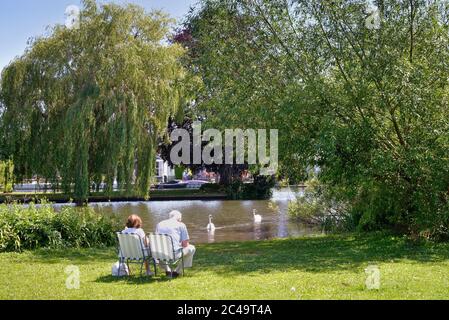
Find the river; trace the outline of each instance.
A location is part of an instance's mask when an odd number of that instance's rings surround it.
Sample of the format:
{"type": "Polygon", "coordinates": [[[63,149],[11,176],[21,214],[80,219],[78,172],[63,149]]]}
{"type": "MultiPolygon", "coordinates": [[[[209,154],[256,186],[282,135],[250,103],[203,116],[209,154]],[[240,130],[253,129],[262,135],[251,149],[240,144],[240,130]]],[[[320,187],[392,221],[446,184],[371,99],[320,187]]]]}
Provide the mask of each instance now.
{"type": "Polygon", "coordinates": [[[261,240],[277,238],[295,237],[303,235],[320,234],[321,230],[295,222],[290,220],[287,213],[288,203],[302,190],[296,189],[274,190],[272,199],[263,201],[171,201],[104,203],[96,203],[90,204],[96,211],[119,216],[125,223],[128,216],[132,214],[138,214],[143,220],[143,227],[146,232],[154,232],[157,223],[167,218],[170,211],[179,209],[183,214],[183,221],[187,226],[192,243],[207,243],[233,241],[261,240]],[[216,229],[214,233],[207,232],[208,218],[211,213],[216,229]],[[262,223],[254,223],[253,208],[263,217],[262,223]]]}

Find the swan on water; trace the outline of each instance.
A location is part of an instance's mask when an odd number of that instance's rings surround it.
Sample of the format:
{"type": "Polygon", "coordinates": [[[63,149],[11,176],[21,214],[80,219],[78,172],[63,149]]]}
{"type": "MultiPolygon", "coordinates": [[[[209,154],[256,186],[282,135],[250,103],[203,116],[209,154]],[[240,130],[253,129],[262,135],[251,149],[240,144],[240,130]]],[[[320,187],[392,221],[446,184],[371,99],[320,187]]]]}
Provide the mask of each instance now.
{"type": "Polygon", "coordinates": [[[214,232],[216,228],[214,224],[212,222],[212,215],[209,215],[209,224],[207,226],[207,230],[210,232],[214,232]]]}
{"type": "Polygon", "coordinates": [[[258,214],[257,215],[257,210],[255,209],[254,208],[253,213],[255,223],[261,223],[262,221],[262,216],[258,214]]]}

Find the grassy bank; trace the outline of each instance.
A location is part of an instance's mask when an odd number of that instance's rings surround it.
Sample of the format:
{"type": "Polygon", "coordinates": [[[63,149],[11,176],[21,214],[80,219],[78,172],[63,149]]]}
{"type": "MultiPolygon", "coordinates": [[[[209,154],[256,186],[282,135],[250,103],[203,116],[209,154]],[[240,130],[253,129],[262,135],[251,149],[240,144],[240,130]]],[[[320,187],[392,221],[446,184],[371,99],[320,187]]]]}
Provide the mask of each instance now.
{"type": "Polygon", "coordinates": [[[61,250],[57,251],[40,250],[33,252],[0,254],[0,299],[295,299],[449,299],[449,244],[437,244],[427,243],[415,245],[401,238],[383,235],[350,235],[346,236],[331,236],[257,242],[199,245],[194,269],[188,270],[186,277],[173,280],[162,277],[153,279],[134,277],[126,279],[116,279],[110,276],[111,265],[117,260],[114,249],[61,250]],[[365,286],[365,267],[375,264],[381,271],[381,290],[367,290],[365,286]],[[79,290],[67,290],[65,284],[65,268],[69,265],[79,266],[81,273],[81,286],[79,290]]]}
{"type": "MultiPolygon", "coordinates": [[[[106,195],[103,193],[94,193],[89,196],[89,202],[104,202],[135,201],[140,201],[179,200],[190,200],[227,199],[226,195],[222,193],[217,193],[205,192],[200,190],[190,189],[176,189],[174,190],[152,190],[150,193],[150,198],[146,199],[137,197],[128,196],[120,192],[115,192],[110,195],[106,195]]],[[[32,201],[36,202],[42,199],[55,203],[65,203],[72,202],[73,197],[69,195],[61,193],[50,193],[52,192],[44,193],[43,192],[37,193],[18,193],[0,194],[0,203],[13,202],[27,203],[32,201]]]]}

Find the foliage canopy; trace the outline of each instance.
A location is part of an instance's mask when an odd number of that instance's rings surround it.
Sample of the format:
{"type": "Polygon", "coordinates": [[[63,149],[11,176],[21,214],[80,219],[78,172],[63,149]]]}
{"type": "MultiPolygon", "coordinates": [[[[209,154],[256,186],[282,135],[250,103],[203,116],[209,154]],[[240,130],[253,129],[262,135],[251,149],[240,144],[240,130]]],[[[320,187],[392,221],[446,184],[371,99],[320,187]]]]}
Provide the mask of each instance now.
{"type": "Polygon", "coordinates": [[[159,11],[148,13],[142,8],[134,5],[119,6],[115,4],[97,5],[94,0],[85,0],[81,11],[79,28],[73,28],[57,25],[45,36],[33,40],[24,55],[14,61],[3,71],[1,79],[1,145],[3,157],[14,161],[16,175],[20,179],[36,176],[55,182],[62,181],[62,188],[69,193],[74,192],[76,200],[86,200],[92,183],[105,183],[110,191],[115,179],[126,192],[144,196],[148,194],[155,161],[156,140],[163,134],[170,115],[175,114],[179,106],[185,102],[184,83],[186,71],[178,61],[185,51],[181,46],[167,43],[166,38],[173,21],[159,11]]]}
{"type": "Polygon", "coordinates": [[[364,0],[309,1],[265,0],[230,0],[226,1],[204,0],[186,21],[184,33],[193,68],[204,80],[204,91],[197,107],[213,127],[262,127],[280,129],[279,153],[283,176],[299,179],[307,178],[307,168],[318,165],[321,169],[320,180],[329,186],[332,198],[349,203],[355,221],[362,229],[376,229],[389,225],[411,233],[425,232],[437,235],[447,235],[449,224],[449,49],[448,1],[433,1],[413,0],[407,1],[385,0],[373,1],[380,23],[371,28],[367,21],[373,14],[364,0]]]}

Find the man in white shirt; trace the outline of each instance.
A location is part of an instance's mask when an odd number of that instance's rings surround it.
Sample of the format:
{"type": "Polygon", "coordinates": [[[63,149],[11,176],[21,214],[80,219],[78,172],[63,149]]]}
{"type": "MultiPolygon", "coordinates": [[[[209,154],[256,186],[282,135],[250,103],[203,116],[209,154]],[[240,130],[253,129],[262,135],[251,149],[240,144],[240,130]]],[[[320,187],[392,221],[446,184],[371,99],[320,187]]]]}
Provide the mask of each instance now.
{"type": "MultiPolygon", "coordinates": [[[[190,244],[190,240],[188,232],[186,225],[182,221],[182,214],[178,211],[172,211],[169,215],[169,219],[163,221],[158,224],[156,229],[156,233],[161,234],[165,234],[171,236],[173,240],[174,250],[180,254],[182,249],[182,251],[184,254],[184,268],[191,268],[193,264],[193,257],[196,251],[196,248],[190,244]]],[[[182,270],[182,265],[180,264],[173,273],[169,266],[161,265],[165,269],[168,276],[178,277],[182,270]]]]}

